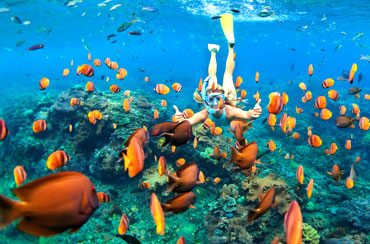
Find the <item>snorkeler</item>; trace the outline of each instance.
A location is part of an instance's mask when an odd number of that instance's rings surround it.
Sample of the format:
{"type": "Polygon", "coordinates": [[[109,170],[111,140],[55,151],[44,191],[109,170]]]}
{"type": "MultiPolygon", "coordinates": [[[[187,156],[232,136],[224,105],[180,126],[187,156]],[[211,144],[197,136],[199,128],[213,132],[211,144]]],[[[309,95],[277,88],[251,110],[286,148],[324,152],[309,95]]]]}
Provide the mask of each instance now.
{"type": "Polygon", "coordinates": [[[194,94],[194,100],[204,104],[205,108],[199,112],[195,113],[191,118],[185,118],[176,105],[173,106],[176,112],[175,116],[178,122],[188,120],[192,126],[193,125],[204,122],[208,118],[215,122],[216,126],[225,126],[230,125],[231,121],[236,120],[244,120],[242,121],[254,120],[261,116],[262,112],[262,108],[259,104],[261,100],[259,99],[253,109],[246,111],[237,107],[236,104],[238,102],[237,95],[232,76],[235,67],[234,54],[234,49],[235,42],[233,28],[233,21],[232,14],[223,14],[220,19],[222,28],[228,42],[229,51],[226,63],[226,68],[223,79],[223,86],[218,85],[216,74],[217,69],[216,54],[219,50],[219,46],[214,44],[208,44],[208,48],[211,53],[211,57],[208,69],[209,76],[204,80],[200,96],[196,91],[194,94]]]}

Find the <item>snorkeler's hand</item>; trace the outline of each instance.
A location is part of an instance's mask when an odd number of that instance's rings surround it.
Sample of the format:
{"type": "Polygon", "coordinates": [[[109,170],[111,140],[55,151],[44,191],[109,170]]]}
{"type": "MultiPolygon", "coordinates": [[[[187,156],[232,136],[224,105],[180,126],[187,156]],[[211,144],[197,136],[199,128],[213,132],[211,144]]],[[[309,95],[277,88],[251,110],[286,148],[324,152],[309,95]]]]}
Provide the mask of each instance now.
{"type": "Polygon", "coordinates": [[[185,119],[182,113],[181,113],[176,105],[173,105],[173,107],[175,110],[175,117],[177,121],[178,122],[182,122],[184,119],[185,121],[185,119]]]}
{"type": "Polygon", "coordinates": [[[251,109],[251,115],[253,119],[256,119],[261,116],[262,112],[262,107],[260,105],[261,99],[259,99],[253,109],[252,111],[251,109]]]}

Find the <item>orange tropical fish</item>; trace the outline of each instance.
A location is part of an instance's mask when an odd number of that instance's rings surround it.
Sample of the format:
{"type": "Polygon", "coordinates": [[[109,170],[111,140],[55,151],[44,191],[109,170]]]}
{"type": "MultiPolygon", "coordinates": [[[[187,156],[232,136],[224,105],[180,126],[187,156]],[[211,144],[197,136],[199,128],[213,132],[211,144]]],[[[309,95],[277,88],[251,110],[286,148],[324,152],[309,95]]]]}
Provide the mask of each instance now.
{"type": "Polygon", "coordinates": [[[95,59],[94,58],[93,65],[98,67],[101,66],[102,63],[101,60],[97,59],[95,59]]]}
{"type": "Polygon", "coordinates": [[[308,75],[311,76],[312,76],[313,72],[313,68],[312,64],[310,64],[308,70],[308,75]]]}
{"type": "Polygon", "coordinates": [[[123,107],[126,113],[127,112],[130,110],[130,103],[128,98],[125,98],[123,103],[123,107]]]}
{"type": "Polygon", "coordinates": [[[123,77],[127,76],[127,70],[123,68],[119,68],[117,71],[117,73],[118,73],[123,76],[125,76],[123,77]]]}
{"type": "Polygon", "coordinates": [[[236,79],[235,86],[235,88],[239,88],[243,81],[242,77],[240,76],[239,75],[236,79]]]}
{"type": "Polygon", "coordinates": [[[115,123],[114,122],[112,126],[114,130],[115,129],[117,128],[117,124],[115,123]]]}
{"type": "Polygon", "coordinates": [[[63,77],[67,76],[69,73],[70,72],[68,68],[65,68],[63,71],[63,77]]]}
{"type": "Polygon", "coordinates": [[[165,95],[169,93],[170,91],[170,90],[166,85],[162,84],[157,84],[154,89],[154,91],[158,94],[165,95]]]}
{"type": "Polygon", "coordinates": [[[295,132],[292,136],[293,138],[297,140],[300,139],[300,134],[296,133],[295,132]]]}
{"type": "Polygon", "coordinates": [[[335,181],[340,181],[342,174],[343,176],[344,171],[340,169],[340,168],[338,164],[334,164],[332,168],[332,171],[331,172],[327,172],[328,174],[332,176],[335,181]]]}
{"type": "Polygon", "coordinates": [[[222,132],[222,128],[220,127],[215,127],[214,134],[216,135],[220,135],[222,132]]]}
{"type": "Polygon", "coordinates": [[[270,140],[270,141],[266,143],[268,147],[271,152],[275,151],[276,147],[276,145],[274,141],[272,140],[270,140]]]}
{"type": "Polygon", "coordinates": [[[94,113],[93,112],[89,112],[88,115],[89,122],[93,125],[97,124],[96,123],[96,118],[94,113]]]}
{"type": "Polygon", "coordinates": [[[259,73],[257,70],[255,77],[255,80],[257,84],[259,81],[259,73]]]}
{"type": "Polygon", "coordinates": [[[274,92],[270,94],[269,97],[270,100],[268,106],[268,112],[276,115],[280,113],[283,109],[283,100],[279,92],[274,92]]]}
{"type": "Polygon", "coordinates": [[[354,63],[351,68],[350,74],[349,75],[349,79],[348,79],[351,85],[353,82],[354,77],[356,70],[357,72],[357,65],[358,64],[354,63]]]}
{"type": "Polygon", "coordinates": [[[280,121],[280,126],[283,132],[286,133],[287,126],[288,124],[287,119],[287,115],[288,114],[284,113],[281,118],[280,121]]]}
{"type": "Polygon", "coordinates": [[[198,92],[201,92],[202,90],[202,78],[201,78],[198,85],[198,92]]]}
{"type": "Polygon", "coordinates": [[[330,90],[328,93],[328,97],[334,101],[340,100],[339,99],[339,93],[335,90],[330,90]]]}
{"type": "Polygon", "coordinates": [[[288,95],[284,92],[283,91],[282,96],[283,104],[284,106],[288,103],[289,99],[288,95]]]}
{"type": "Polygon", "coordinates": [[[167,169],[168,164],[167,163],[166,158],[163,156],[161,156],[158,161],[158,171],[160,176],[161,176],[167,173],[168,170],[167,169]]]}
{"type": "Polygon", "coordinates": [[[53,170],[57,169],[67,164],[67,163],[70,159],[70,156],[66,154],[66,152],[62,150],[60,150],[53,152],[48,158],[46,164],[48,169],[53,170]]]}
{"type": "Polygon", "coordinates": [[[23,167],[24,166],[16,166],[13,171],[16,184],[18,186],[24,183],[27,177],[27,175],[23,167]]]}
{"type": "Polygon", "coordinates": [[[313,183],[314,183],[312,178],[311,178],[308,184],[307,189],[307,194],[308,198],[311,198],[313,190],[313,183]]]}
{"type": "Polygon", "coordinates": [[[70,124],[69,127],[69,132],[71,133],[73,128],[72,124],[70,124]]]}
{"type": "Polygon", "coordinates": [[[44,78],[41,79],[39,83],[39,86],[40,90],[43,90],[49,86],[50,81],[49,79],[44,77],[44,78]]]}
{"type": "Polygon", "coordinates": [[[296,125],[296,118],[292,117],[289,117],[287,118],[288,126],[290,129],[294,129],[296,125]]]}
{"type": "Polygon", "coordinates": [[[118,80],[123,80],[125,77],[123,74],[119,73],[118,74],[117,72],[116,77],[118,80]]]}
{"type": "Polygon", "coordinates": [[[176,115],[172,115],[172,122],[177,122],[177,120],[175,116],[176,115]]]}
{"type": "Polygon", "coordinates": [[[128,168],[128,174],[130,178],[134,177],[142,171],[144,167],[144,157],[145,159],[143,148],[143,144],[140,139],[140,138],[135,137],[135,136],[131,138],[126,152],[127,154],[123,153],[124,163],[124,168],[125,172],[128,168]]]}
{"type": "Polygon", "coordinates": [[[76,106],[80,104],[80,100],[77,98],[71,98],[70,103],[71,106],[76,106]]]}
{"type": "Polygon", "coordinates": [[[117,85],[112,85],[111,84],[110,89],[113,93],[119,93],[120,91],[120,87],[117,85]]]}
{"type": "Polygon", "coordinates": [[[364,97],[365,100],[370,100],[370,95],[369,94],[365,94],[364,97]]]}
{"type": "Polygon", "coordinates": [[[193,146],[194,149],[197,148],[197,137],[194,137],[193,146]]]}
{"type": "Polygon", "coordinates": [[[207,118],[204,122],[203,124],[205,128],[210,128],[212,125],[212,120],[209,118],[207,118]]]}
{"type": "Polygon", "coordinates": [[[124,213],[121,218],[120,223],[118,228],[118,232],[120,235],[124,235],[127,231],[129,228],[129,220],[128,218],[124,213]]]}
{"type": "Polygon", "coordinates": [[[140,188],[145,189],[149,189],[151,187],[150,183],[146,182],[142,182],[140,185],[140,188]]]}
{"type": "Polygon", "coordinates": [[[257,99],[256,100],[257,103],[260,97],[258,90],[254,96],[253,94],[253,98],[257,99]]]}
{"type": "Polygon", "coordinates": [[[369,120],[367,117],[361,117],[361,119],[359,121],[359,126],[361,130],[369,130],[370,125],[370,121],[369,120]]]}
{"type": "Polygon", "coordinates": [[[93,110],[92,112],[94,115],[96,119],[101,120],[102,118],[102,113],[101,115],[100,111],[96,110],[93,110]]]}
{"type": "Polygon", "coordinates": [[[340,115],[344,115],[345,114],[347,109],[346,108],[345,106],[341,106],[339,107],[340,113],[340,115]]]}
{"type": "Polygon", "coordinates": [[[304,170],[303,166],[299,165],[296,172],[296,177],[299,184],[303,184],[304,180],[304,170]]]}
{"type": "Polygon", "coordinates": [[[329,79],[325,79],[322,83],[322,87],[324,88],[328,88],[334,85],[334,80],[331,78],[327,78],[329,79]]]}
{"type": "Polygon", "coordinates": [[[128,97],[130,96],[130,90],[125,90],[124,93],[125,96],[128,97]]]}
{"type": "Polygon", "coordinates": [[[33,122],[33,126],[32,128],[34,133],[40,133],[46,131],[47,127],[48,128],[47,124],[45,120],[37,120],[33,122]]]}
{"type": "Polygon", "coordinates": [[[360,98],[360,94],[355,94],[355,98],[358,99],[360,98]]]}
{"type": "Polygon", "coordinates": [[[316,98],[314,106],[315,108],[320,109],[326,108],[327,103],[326,101],[326,97],[324,96],[320,96],[316,98]]]}
{"type": "Polygon", "coordinates": [[[314,112],[313,115],[314,117],[318,117],[320,115],[316,112],[314,112]]]}
{"type": "Polygon", "coordinates": [[[201,184],[205,182],[205,177],[203,172],[201,171],[199,171],[199,176],[198,174],[199,181],[196,182],[200,184],[201,184]]]}
{"type": "Polygon", "coordinates": [[[246,97],[247,93],[245,90],[241,90],[240,95],[241,96],[240,99],[244,99],[246,97]]]}
{"type": "Polygon", "coordinates": [[[186,244],[186,241],[184,236],[181,236],[177,242],[176,244],[186,244]]]}
{"type": "Polygon", "coordinates": [[[88,81],[86,85],[86,89],[88,92],[92,92],[96,89],[95,88],[94,84],[90,81],[88,81]]]}
{"type": "Polygon", "coordinates": [[[164,235],[165,225],[165,220],[162,207],[155,193],[152,193],[151,197],[150,208],[153,218],[156,224],[156,233],[162,235],[164,235]]]}
{"type": "Polygon", "coordinates": [[[145,79],[145,82],[149,82],[149,77],[145,77],[144,81],[145,79]]]}
{"type": "Polygon", "coordinates": [[[270,113],[267,119],[267,122],[271,129],[272,130],[274,130],[274,127],[276,123],[277,119],[276,120],[276,116],[277,115],[273,114],[270,113]]]}
{"type": "Polygon", "coordinates": [[[182,88],[181,84],[178,83],[174,83],[172,86],[173,90],[177,91],[175,92],[180,92],[182,88]]]}
{"type": "Polygon", "coordinates": [[[345,149],[350,150],[351,150],[351,140],[347,140],[345,144],[345,149]]]}
{"type": "Polygon", "coordinates": [[[118,67],[118,63],[116,62],[110,62],[108,66],[110,69],[116,70],[118,67]]]}
{"type": "Polygon", "coordinates": [[[180,167],[184,165],[186,161],[184,158],[181,158],[179,159],[175,162],[178,167],[180,167]]]}
{"type": "MultiPolygon", "coordinates": [[[[311,135],[313,134],[309,135],[308,142],[310,146],[315,147],[320,147],[322,145],[322,141],[320,137],[316,135],[311,135]]],[[[310,129],[309,131],[311,131],[310,129]]]]}
{"type": "Polygon", "coordinates": [[[303,90],[305,92],[307,88],[305,84],[306,83],[301,82],[299,85],[299,88],[303,90]]]}
{"type": "Polygon", "coordinates": [[[210,132],[212,134],[216,133],[215,132],[215,122],[212,122],[210,132]]]}
{"type": "Polygon", "coordinates": [[[359,163],[361,161],[361,157],[359,156],[357,156],[355,160],[355,163],[359,163]]]}
{"type": "Polygon", "coordinates": [[[88,53],[88,60],[91,61],[91,53],[88,53]]]}
{"type": "Polygon", "coordinates": [[[334,155],[336,151],[338,148],[336,144],[334,143],[333,142],[330,146],[330,148],[325,150],[325,153],[329,155],[334,155]]]}
{"type": "Polygon", "coordinates": [[[302,242],[302,223],[303,223],[301,211],[298,202],[294,200],[290,204],[288,209],[284,217],[284,227],[286,239],[286,243],[289,244],[301,244],[302,242]]]}
{"type": "Polygon", "coordinates": [[[353,188],[354,184],[353,179],[352,179],[349,177],[347,177],[345,182],[345,186],[349,189],[353,188]]]}
{"type": "Polygon", "coordinates": [[[279,242],[276,236],[271,243],[272,244],[279,244],[279,242]]]}
{"type": "Polygon", "coordinates": [[[109,202],[111,200],[108,194],[107,194],[103,192],[98,192],[97,195],[99,202],[102,203],[109,202]]]}
{"type": "Polygon", "coordinates": [[[109,80],[109,76],[106,77],[106,82],[110,81],[109,80]]]}
{"type": "Polygon", "coordinates": [[[188,119],[193,117],[194,113],[191,109],[185,109],[182,113],[185,119],[188,119]]]}
{"type": "Polygon", "coordinates": [[[212,182],[215,184],[217,184],[222,180],[218,177],[217,177],[215,178],[214,178],[212,182]]]}
{"type": "Polygon", "coordinates": [[[332,116],[332,112],[329,110],[325,108],[321,110],[320,117],[322,120],[327,120],[331,118],[332,116]]]}
{"type": "Polygon", "coordinates": [[[88,77],[90,77],[94,75],[94,70],[91,66],[87,64],[82,64],[84,65],[79,66],[78,71],[78,73],[82,73],[84,75],[88,77]]]}
{"type": "Polygon", "coordinates": [[[171,152],[174,153],[176,149],[176,146],[173,145],[171,148],[171,152]]]}
{"type": "Polygon", "coordinates": [[[306,102],[311,100],[312,99],[312,95],[311,91],[307,91],[305,94],[304,98],[306,102]]]}
{"type": "Polygon", "coordinates": [[[161,106],[164,107],[168,106],[167,105],[167,104],[166,100],[162,100],[161,102],[161,106]]]}
{"type": "Polygon", "coordinates": [[[352,104],[352,108],[351,113],[356,114],[356,115],[360,113],[361,112],[357,104],[352,104]]]}
{"type": "Polygon", "coordinates": [[[110,58],[105,58],[104,62],[108,67],[110,63],[110,61],[111,63],[110,58]]]}
{"type": "Polygon", "coordinates": [[[159,118],[159,114],[158,109],[155,109],[154,112],[154,119],[158,119],[159,118]]]}

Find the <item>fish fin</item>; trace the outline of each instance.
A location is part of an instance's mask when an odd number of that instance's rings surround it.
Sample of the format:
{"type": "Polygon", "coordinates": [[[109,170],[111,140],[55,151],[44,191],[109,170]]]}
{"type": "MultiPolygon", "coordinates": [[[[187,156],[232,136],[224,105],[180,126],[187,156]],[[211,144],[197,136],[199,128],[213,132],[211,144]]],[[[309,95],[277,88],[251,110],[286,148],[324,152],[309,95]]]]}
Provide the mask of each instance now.
{"type": "Polygon", "coordinates": [[[128,168],[129,162],[130,164],[130,159],[124,154],[123,153],[124,163],[124,171],[126,172],[128,168]]]}
{"type": "Polygon", "coordinates": [[[83,213],[81,214],[85,213],[88,207],[88,198],[86,193],[85,191],[83,197],[80,208],[80,213],[83,213]]]}
{"type": "Polygon", "coordinates": [[[167,174],[168,178],[168,182],[169,186],[166,191],[167,192],[171,192],[177,185],[177,181],[178,183],[179,178],[170,174],[167,174]]]}
{"type": "Polygon", "coordinates": [[[259,193],[258,200],[260,202],[261,202],[265,196],[266,194],[265,193],[261,193],[260,195],[259,193]]]}
{"type": "Polygon", "coordinates": [[[70,229],[69,234],[73,233],[78,231],[82,226],[78,226],[80,227],[75,227],[70,229]]]}
{"type": "Polygon", "coordinates": [[[63,232],[65,230],[59,229],[49,229],[41,226],[33,221],[32,222],[32,218],[24,218],[23,220],[18,223],[17,228],[22,231],[29,234],[36,236],[42,236],[44,237],[56,235],[63,232]]]}
{"type": "Polygon", "coordinates": [[[191,205],[190,203],[189,208],[196,209],[196,208],[192,203],[191,205]]]}
{"type": "Polygon", "coordinates": [[[173,139],[172,139],[174,135],[174,133],[163,133],[159,136],[164,136],[165,138],[165,140],[163,144],[162,143],[162,147],[172,142],[173,139]]]}
{"type": "Polygon", "coordinates": [[[127,148],[123,148],[125,149],[120,150],[119,155],[119,159],[115,162],[122,162],[120,161],[124,160],[124,155],[123,157],[124,154],[127,155],[127,148]]]}
{"type": "Polygon", "coordinates": [[[255,164],[267,165],[264,163],[262,163],[259,159],[255,161],[255,164]]]}
{"type": "Polygon", "coordinates": [[[20,207],[22,203],[12,200],[0,194],[0,229],[1,229],[9,224],[13,221],[20,217],[22,214],[21,208],[20,207]]]}
{"type": "Polygon", "coordinates": [[[170,204],[161,203],[161,206],[164,212],[167,213],[169,209],[170,205],[170,204]]]}
{"type": "Polygon", "coordinates": [[[233,131],[229,128],[228,130],[227,128],[227,131],[234,135],[235,135],[235,132],[233,131]]]}
{"type": "Polygon", "coordinates": [[[261,125],[265,124],[267,122],[267,118],[266,117],[263,121],[262,119],[261,125]]]}
{"type": "Polygon", "coordinates": [[[332,175],[332,173],[330,172],[326,172],[330,175],[332,175]]]}
{"type": "Polygon", "coordinates": [[[239,152],[238,151],[234,146],[230,146],[232,150],[231,154],[231,158],[228,164],[229,165],[233,163],[242,157],[242,154],[239,152]]]}
{"type": "Polygon", "coordinates": [[[275,201],[274,202],[271,206],[272,207],[276,207],[279,203],[279,201],[277,200],[275,201]]]}

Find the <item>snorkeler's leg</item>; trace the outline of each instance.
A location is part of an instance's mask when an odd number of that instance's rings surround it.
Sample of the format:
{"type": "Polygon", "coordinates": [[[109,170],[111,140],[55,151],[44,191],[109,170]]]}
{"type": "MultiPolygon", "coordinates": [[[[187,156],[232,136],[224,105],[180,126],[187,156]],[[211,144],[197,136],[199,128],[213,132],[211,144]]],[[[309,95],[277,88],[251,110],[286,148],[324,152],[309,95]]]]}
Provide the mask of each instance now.
{"type": "Polygon", "coordinates": [[[225,91],[225,96],[228,96],[230,100],[232,100],[236,99],[236,91],[233,80],[233,73],[235,65],[234,56],[234,50],[232,46],[230,44],[229,46],[229,50],[227,59],[226,63],[226,67],[223,79],[223,87],[225,91]]]}
{"type": "Polygon", "coordinates": [[[217,66],[216,55],[217,51],[216,51],[213,49],[212,48],[211,55],[211,56],[208,68],[208,73],[211,77],[208,84],[208,87],[212,87],[212,85],[215,81],[215,85],[217,85],[217,78],[216,74],[217,70],[217,66]]]}

